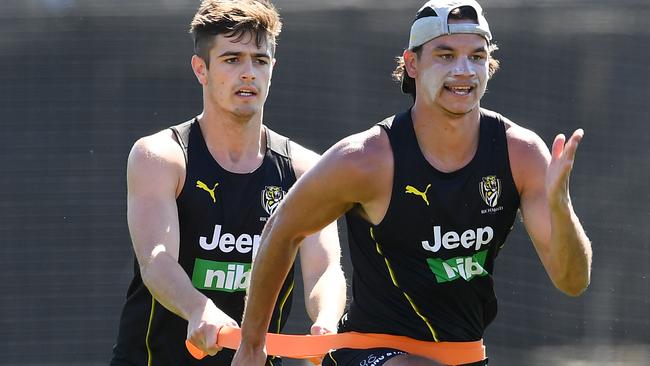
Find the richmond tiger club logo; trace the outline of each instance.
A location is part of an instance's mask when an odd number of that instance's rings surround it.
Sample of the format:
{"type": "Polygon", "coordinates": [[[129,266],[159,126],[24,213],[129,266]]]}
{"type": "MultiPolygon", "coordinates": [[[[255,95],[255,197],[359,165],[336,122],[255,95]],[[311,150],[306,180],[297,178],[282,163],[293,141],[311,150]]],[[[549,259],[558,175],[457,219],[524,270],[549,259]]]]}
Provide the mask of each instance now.
{"type": "Polygon", "coordinates": [[[266,186],[264,190],[261,193],[261,202],[262,206],[266,212],[270,215],[274,213],[284,197],[286,193],[280,187],[274,186],[266,186]]]}
{"type": "Polygon", "coordinates": [[[491,175],[483,178],[479,185],[479,191],[481,196],[483,200],[488,206],[493,208],[497,206],[498,202],[501,192],[501,182],[495,175],[491,175]]]}

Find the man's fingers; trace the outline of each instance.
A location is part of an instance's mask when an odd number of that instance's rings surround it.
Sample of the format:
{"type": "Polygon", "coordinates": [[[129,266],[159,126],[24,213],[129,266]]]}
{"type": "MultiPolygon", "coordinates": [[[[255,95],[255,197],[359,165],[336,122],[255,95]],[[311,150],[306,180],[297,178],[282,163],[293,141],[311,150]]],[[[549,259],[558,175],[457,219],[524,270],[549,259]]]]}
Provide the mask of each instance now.
{"type": "Polygon", "coordinates": [[[207,327],[203,330],[204,336],[206,349],[207,353],[213,356],[222,349],[217,346],[217,336],[218,330],[214,327],[207,327]]]}
{"type": "Polygon", "coordinates": [[[584,131],[581,129],[577,129],[570,138],[568,142],[566,143],[565,152],[567,159],[572,160],[574,159],[578,146],[584,135],[584,131]]]}
{"type": "Polygon", "coordinates": [[[567,161],[572,162],[575,156],[578,146],[584,135],[584,129],[577,129],[571,136],[568,140],[566,138],[564,134],[559,134],[555,137],[551,151],[552,161],[556,161],[562,158],[567,161]]]}
{"type": "Polygon", "coordinates": [[[205,326],[191,332],[188,339],[191,343],[204,352],[212,356],[219,352],[222,348],[222,347],[217,346],[217,328],[213,326],[205,326]]]}
{"type": "Polygon", "coordinates": [[[214,353],[211,353],[205,342],[204,338],[199,335],[195,333],[194,332],[188,339],[190,343],[191,343],[197,348],[201,351],[205,353],[210,355],[214,355],[214,353]]]}
{"type": "Polygon", "coordinates": [[[556,161],[557,160],[561,157],[564,150],[564,146],[565,142],[566,139],[564,134],[558,134],[555,138],[551,149],[552,161],[556,161]]]}
{"type": "Polygon", "coordinates": [[[207,353],[211,356],[213,356],[217,354],[218,352],[222,350],[222,347],[217,347],[216,344],[207,349],[207,353]]]}

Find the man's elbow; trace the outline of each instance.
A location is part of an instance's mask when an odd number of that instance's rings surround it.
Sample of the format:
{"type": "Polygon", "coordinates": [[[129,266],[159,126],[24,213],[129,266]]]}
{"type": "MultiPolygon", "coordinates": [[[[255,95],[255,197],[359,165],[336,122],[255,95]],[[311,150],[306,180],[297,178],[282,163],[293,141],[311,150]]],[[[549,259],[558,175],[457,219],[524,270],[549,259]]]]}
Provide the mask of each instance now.
{"type": "Polygon", "coordinates": [[[565,276],[558,280],[554,281],[555,286],[562,292],[567,295],[573,297],[577,297],[584,293],[588,287],[590,283],[590,275],[591,274],[587,273],[583,275],[574,274],[565,276]]]}
{"type": "Polygon", "coordinates": [[[161,261],[164,261],[165,258],[163,258],[167,253],[164,245],[159,244],[154,247],[152,251],[146,255],[139,256],[137,260],[138,262],[140,274],[142,280],[146,287],[150,287],[151,283],[157,276],[156,271],[156,267],[161,266],[161,261]]]}
{"type": "Polygon", "coordinates": [[[150,289],[150,288],[153,284],[152,282],[155,276],[152,272],[154,272],[153,266],[152,263],[148,262],[139,265],[139,269],[141,278],[143,283],[146,287],[150,289]]]}

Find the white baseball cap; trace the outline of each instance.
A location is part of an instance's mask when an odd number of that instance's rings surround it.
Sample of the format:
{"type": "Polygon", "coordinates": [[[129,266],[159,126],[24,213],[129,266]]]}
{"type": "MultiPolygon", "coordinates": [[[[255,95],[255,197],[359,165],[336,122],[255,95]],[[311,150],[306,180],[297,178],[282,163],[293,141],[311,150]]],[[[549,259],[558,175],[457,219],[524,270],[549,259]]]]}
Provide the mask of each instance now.
{"type": "MultiPolygon", "coordinates": [[[[409,41],[408,49],[411,50],[433,39],[444,35],[455,34],[476,34],[485,38],[489,44],[492,38],[488,23],[484,16],[481,6],[474,0],[430,0],[421,7],[416,14],[416,18],[411,27],[409,41]],[[454,10],[463,7],[470,7],[475,11],[476,15],[477,23],[462,23],[448,24],[449,14],[454,10]]],[[[403,76],[401,88],[404,93],[411,93],[415,91],[415,82],[405,71],[403,76]]]]}

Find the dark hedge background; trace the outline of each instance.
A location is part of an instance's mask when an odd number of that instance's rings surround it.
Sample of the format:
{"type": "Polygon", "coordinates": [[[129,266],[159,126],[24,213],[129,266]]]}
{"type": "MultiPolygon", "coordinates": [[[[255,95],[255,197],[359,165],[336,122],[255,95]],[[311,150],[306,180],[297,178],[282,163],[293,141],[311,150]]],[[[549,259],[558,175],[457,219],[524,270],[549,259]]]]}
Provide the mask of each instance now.
{"type": "MultiPolygon", "coordinates": [[[[125,162],[131,145],[139,137],[187,119],[201,111],[200,89],[188,65],[192,50],[187,28],[198,1],[118,0],[107,2],[92,0],[3,0],[0,4],[0,273],[2,288],[0,303],[0,365],[105,365],[108,361],[125,292],[132,272],[132,254],[125,217],[125,162]]],[[[497,262],[496,281],[501,310],[485,336],[493,365],[647,365],[650,357],[649,213],[650,73],[650,4],[646,1],[487,0],[482,2],[499,46],[502,69],[491,82],[482,106],[495,110],[532,129],[550,145],[556,132],[570,133],[579,126],[586,130],[572,178],[573,203],[593,243],[594,255],[592,286],[581,298],[564,297],[550,283],[522,227],[518,224],[497,262]]],[[[410,21],[420,1],[356,1],[276,0],[286,25],[279,41],[276,70],[264,120],[275,129],[320,152],[338,140],[408,107],[410,102],[390,79],[394,59],[406,44],[410,21]]],[[[300,334],[309,330],[300,295],[287,331],[300,334]]]]}

